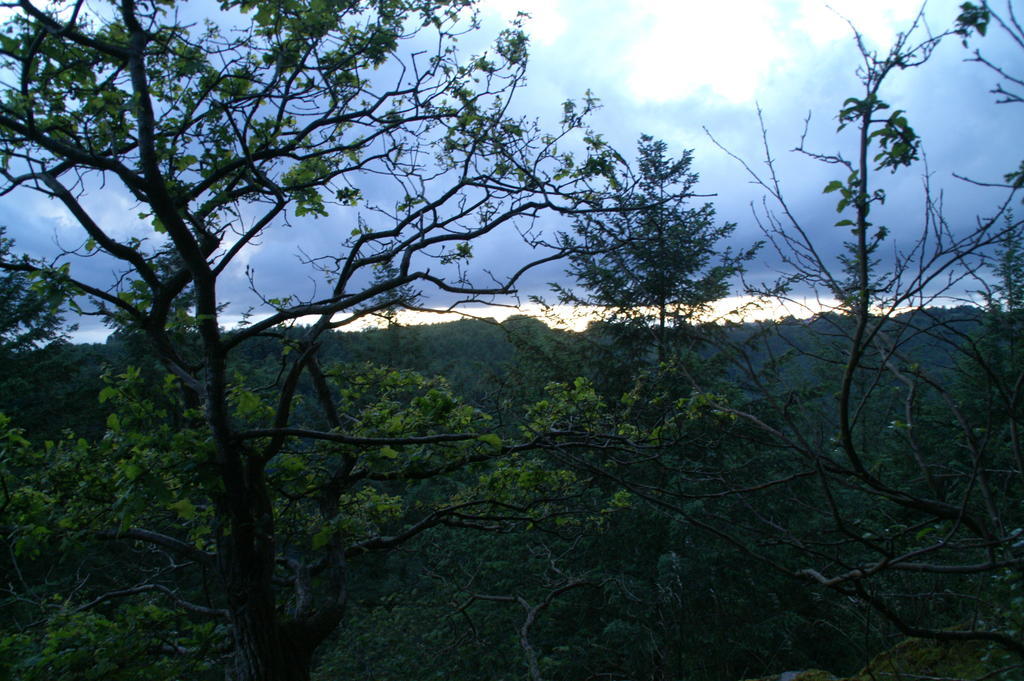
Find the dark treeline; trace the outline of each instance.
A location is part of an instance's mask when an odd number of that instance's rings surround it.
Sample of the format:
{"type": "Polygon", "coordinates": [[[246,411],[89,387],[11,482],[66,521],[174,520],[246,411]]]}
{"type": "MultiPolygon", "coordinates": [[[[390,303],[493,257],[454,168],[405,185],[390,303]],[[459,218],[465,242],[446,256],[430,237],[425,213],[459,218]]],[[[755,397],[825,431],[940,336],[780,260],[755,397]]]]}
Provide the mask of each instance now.
{"type": "MultiPolygon", "coordinates": [[[[511,439],[542,409],[556,409],[551,386],[569,380],[623,425],[664,428],[656,462],[625,461],[626,451],[599,452],[597,461],[544,455],[486,471],[472,470],[436,481],[381,484],[381,492],[427,503],[450,494],[450,486],[478,486],[482,477],[505,500],[556,493],[557,501],[525,516],[453,526],[352,565],[348,624],[318,657],[312,678],[408,679],[412,668],[418,678],[532,678],[739,679],[776,670],[827,667],[837,673],[853,673],[903,635],[870,607],[769,568],[771,561],[786,561],[797,537],[836,532],[813,485],[793,488],[786,495],[749,493],[718,503],[724,490],[797,471],[767,436],[709,409],[712,399],[769,416],[772,401],[783,395],[811,421],[834,403],[835,343],[849,333],[851,320],[829,312],[812,319],[682,328],[665,342],[681,349],[675,361],[656,363],[660,345],[650,344],[645,360],[601,322],[580,333],[557,330],[524,316],[501,323],[477,320],[332,333],[322,340],[325,364],[354,376],[399,376],[406,372],[440,377],[456,398],[498,417],[493,433],[511,439]],[[757,518],[766,521],[750,549],[716,530],[720,520],[738,528],[757,518]],[[693,373],[699,374],[707,392],[693,393],[693,373]],[[599,461],[607,453],[621,466],[599,461]]],[[[106,423],[115,410],[101,391],[118,382],[117,367],[134,367],[142,394],[160,395],[164,376],[143,338],[119,331],[101,345],[57,343],[7,359],[1,408],[37,446],[53,449],[63,434],[102,438],[89,424],[106,423]],[[27,401],[16,387],[26,370],[60,372],[61,380],[48,381],[27,401]]],[[[928,309],[896,317],[894,323],[915,331],[904,346],[922,366],[966,393],[977,378],[950,350],[985,343],[992,352],[1004,352],[1007,340],[990,337],[995,317],[981,308],[928,309]]],[[[279,381],[282,360],[301,328],[248,345],[231,369],[257,394],[279,381]]],[[[950,607],[932,594],[912,605],[934,628],[959,627],[981,616],[1013,617],[1009,603],[972,600],[950,607]]],[[[893,398],[874,402],[870,429],[897,430],[893,398]]],[[[958,586],[980,596],[991,574],[958,586]]],[[[92,556],[107,571],[119,571],[114,554],[92,556]]],[[[78,559],[70,556],[45,570],[82,569],[78,559]]],[[[904,531],[896,518],[884,517],[885,531],[904,531]]],[[[45,569],[24,556],[17,562],[25,571],[45,569]]],[[[896,396],[902,388],[890,379],[881,391],[896,396]]],[[[904,466],[895,453],[876,465],[904,466]]],[[[8,611],[17,618],[20,606],[7,600],[8,611]]],[[[313,400],[312,385],[299,388],[313,400]]]]}

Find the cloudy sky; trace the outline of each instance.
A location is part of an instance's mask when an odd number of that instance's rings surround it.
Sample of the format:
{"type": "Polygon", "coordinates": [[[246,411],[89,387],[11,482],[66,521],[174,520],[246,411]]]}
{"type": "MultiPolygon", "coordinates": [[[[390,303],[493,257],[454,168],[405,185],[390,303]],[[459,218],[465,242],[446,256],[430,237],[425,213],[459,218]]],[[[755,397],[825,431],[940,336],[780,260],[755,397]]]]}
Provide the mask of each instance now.
{"type": "MultiPolygon", "coordinates": [[[[708,140],[705,127],[726,147],[761,170],[764,155],[756,110],[760,105],[790,204],[807,225],[817,225],[838,245],[843,235],[835,234],[834,198],[821,196],[821,188],[838,174],[790,151],[799,141],[805,118],[812,113],[808,143],[823,153],[850,149],[848,139],[835,135],[835,114],[845,98],[859,94],[855,70],[860,60],[849,25],[855,25],[870,45],[884,51],[897,33],[911,23],[920,6],[912,0],[724,0],[714,3],[679,0],[481,0],[482,31],[462,39],[463,50],[478,51],[521,10],[531,15],[525,25],[531,36],[529,82],[517,101],[518,110],[555,122],[564,99],[579,98],[589,89],[604,105],[592,122],[607,140],[631,159],[638,135],[645,133],[667,141],[673,154],[694,148],[701,192],[714,193],[719,217],[738,224],[734,242],[740,246],[760,237],[750,207],[762,195],[748,180],[742,168],[708,140]]],[[[972,54],[955,39],[946,40],[924,67],[895,74],[881,96],[895,108],[906,109],[911,124],[923,138],[932,180],[943,187],[952,218],[967,225],[990,209],[995,197],[952,178],[953,171],[980,180],[997,180],[1023,157],[1019,140],[1024,107],[995,106],[990,91],[997,81],[993,73],[964,60],[972,54]]],[[[42,253],[74,224],[55,203],[18,196],[0,200],[0,220],[23,246],[42,253]]],[[[911,234],[920,214],[923,164],[890,180],[886,221],[897,234],[911,234]]],[[[295,280],[298,258],[285,240],[254,253],[252,265],[277,281],[295,280]]],[[[950,27],[958,12],[958,0],[934,0],[927,5],[926,23],[935,33],[950,27]]],[[[1020,62],[1021,52],[997,35],[971,44],[1011,66],[1020,62]]],[[[137,213],[127,200],[108,194],[94,199],[109,215],[137,213]]],[[[544,293],[547,282],[560,276],[555,266],[524,281],[524,294],[544,293]]],[[[769,276],[776,264],[768,251],[750,269],[759,276],[769,276]]],[[[494,244],[475,253],[481,263],[502,250],[494,244]]],[[[97,339],[103,332],[84,323],[80,339],[97,339]]],[[[244,281],[236,281],[238,299],[245,298],[244,281]]]]}
{"type": "MultiPolygon", "coordinates": [[[[508,20],[520,9],[529,12],[532,41],[529,98],[540,110],[548,101],[575,96],[588,87],[605,103],[597,125],[619,149],[630,150],[640,132],[664,139],[674,149],[693,148],[702,191],[714,194],[719,217],[737,223],[736,242],[743,243],[759,237],[749,206],[763,195],[749,183],[741,167],[713,144],[704,129],[759,171],[764,157],[756,109],[761,107],[786,194],[799,217],[826,229],[836,221],[833,198],[820,195],[823,185],[839,176],[835,170],[788,151],[798,144],[806,116],[811,112],[809,147],[825,153],[851,149],[851,135],[836,135],[835,114],[847,97],[860,95],[856,68],[862,60],[852,37],[851,23],[862,33],[868,46],[884,53],[899,33],[912,23],[921,6],[913,0],[729,0],[713,3],[649,0],[485,0],[485,13],[508,20]]],[[[978,64],[964,61],[972,54],[956,39],[947,39],[923,67],[893,74],[881,95],[894,108],[904,109],[922,140],[933,184],[944,189],[950,217],[967,225],[990,209],[995,197],[952,178],[954,172],[980,180],[997,180],[1024,156],[1019,140],[1024,121],[1024,107],[995,106],[990,91],[999,80],[978,64]]],[[[882,177],[890,194],[885,219],[894,231],[908,236],[920,222],[922,164],[893,178],[882,177]]],[[[1001,63],[1013,66],[1021,62],[1021,53],[996,30],[985,40],[971,43],[1001,63]]],[[[927,4],[924,26],[937,34],[953,25],[960,1],[940,0],[927,4]]],[[[775,265],[767,251],[759,264],[767,272],[775,265]]]]}

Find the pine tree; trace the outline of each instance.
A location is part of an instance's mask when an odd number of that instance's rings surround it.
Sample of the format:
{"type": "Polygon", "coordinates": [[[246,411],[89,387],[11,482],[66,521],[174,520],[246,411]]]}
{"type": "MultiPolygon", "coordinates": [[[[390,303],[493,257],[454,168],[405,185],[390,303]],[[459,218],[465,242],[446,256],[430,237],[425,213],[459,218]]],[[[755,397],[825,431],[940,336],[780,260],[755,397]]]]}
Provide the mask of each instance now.
{"type": "Polygon", "coordinates": [[[579,219],[567,241],[572,251],[567,273],[577,281],[582,291],[553,285],[562,303],[595,307],[620,342],[624,341],[640,357],[647,356],[652,341],[658,363],[670,359],[677,334],[710,311],[712,303],[728,295],[730,281],[753,255],[758,246],[736,253],[718,244],[734,232],[735,223],[716,223],[713,204],[690,206],[699,177],[692,169],[692,150],[685,150],[677,160],[666,156],[667,144],[642,135],[638,143],[637,175],[634,181],[619,192],[616,212],[592,215],[579,219]]]}

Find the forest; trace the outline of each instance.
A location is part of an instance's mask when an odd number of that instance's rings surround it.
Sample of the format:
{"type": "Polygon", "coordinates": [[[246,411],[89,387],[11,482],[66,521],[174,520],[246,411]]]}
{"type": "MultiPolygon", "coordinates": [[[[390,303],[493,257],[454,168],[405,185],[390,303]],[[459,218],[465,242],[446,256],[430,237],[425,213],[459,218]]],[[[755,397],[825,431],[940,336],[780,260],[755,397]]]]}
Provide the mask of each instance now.
{"type": "Polygon", "coordinates": [[[614,149],[593,126],[596,98],[565,102],[553,129],[509,104],[525,82],[529,39],[516,21],[480,56],[460,53],[457,39],[479,29],[472,0],[223,0],[218,20],[188,22],[177,0],[57,1],[44,5],[22,0],[9,6],[0,33],[0,203],[37,193],[62,209],[80,238],[47,257],[25,252],[14,224],[0,238],[0,679],[305,681],[378,680],[831,681],[1010,681],[1024,677],[1024,229],[1019,218],[1024,162],[972,180],[989,201],[966,225],[946,212],[941,189],[925,174],[916,223],[883,225],[887,182],[918,173],[924,151],[910,115],[885,102],[892,74],[922,68],[940,43],[959,43],[978,69],[999,78],[991,106],[1024,104],[1024,75],[982,52],[994,33],[1024,50],[1014,6],[965,2],[938,32],[919,18],[879,53],[854,29],[860,89],[836,105],[840,151],[795,150],[833,173],[819,192],[834,224],[814,225],[792,210],[764,128],[764,159],[735,158],[738,181],[755,183],[766,199],[754,212],[761,238],[745,245],[698,187],[694,153],[642,134],[633,152],[614,149]],[[277,281],[250,266],[252,254],[287,229],[313,239],[298,250],[309,281],[277,281]],[[536,303],[590,320],[576,331],[518,309],[524,280],[554,262],[563,274],[536,303]],[[72,342],[74,326],[98,320],[110,331],[104,343],[72,342]],[[111,214],[96,197],[128,197],[138,221],[111,214]],[[818,302],[808,315],[755,313],[809,298],[818,302]],[[406,313],[462,312],[458,321],[410,324],[406,313]],[[753,264],[767,253],[777,260],[772,279],[756,279],[753,264]],[[517,308],[501,322],[479,311],[483,303],[517,308]],[[509,263],[483,261],[497,242],[509,263]],[[238,315],[237,282],[252,302],[238,315]]]}

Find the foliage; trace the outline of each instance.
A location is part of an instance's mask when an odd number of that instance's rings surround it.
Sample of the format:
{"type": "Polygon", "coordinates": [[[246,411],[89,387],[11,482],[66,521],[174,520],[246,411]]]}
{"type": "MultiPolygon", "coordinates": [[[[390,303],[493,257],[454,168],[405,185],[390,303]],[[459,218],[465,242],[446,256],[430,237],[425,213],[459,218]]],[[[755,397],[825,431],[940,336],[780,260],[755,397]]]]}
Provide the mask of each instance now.
{"type": "MultiPolygon", "coordinates": [[[[14,356],[25,354],[61,337],[64,321],[61,312],[64,302],[61,292],[49,286],[43,277],[31,277],[20,271],[9,271],[0,276],[0,356],[7,360],[14,356]]],[[[10,259],[14,242],[4,236],[5,230],[0,227],[0,259],[10,259]]]]}
{"type": "MultiPolygon", "coordinates": [[[[513,25],[487,54],[467,58],[453,50],[457,33],[473,27],[470,2],[226,2],[219,20],[185,26],[172,3],[118,5],[20,3],[0,37],[3,67],[27,85],[3,91],[0,118],[3,192],[36,190],[58,201],[80,223],[82,245],[45,264],[23,258],[4,240],[0,292],[11,301],[6,376],[58,327],[57,302],[71,296],[80,311],[103,314],[117,330],[105,347],[52,347],[59,362],[84,367],[64,382],[34,363],[17,384],[49,409],[0,417],[0,533],[4,542],[0,674],[17,678],[204,679],[409,678],[582,679],[735,679],[777,669],[859,669],[900,632],[932,639],[904,644],[854,677],[883,676],[896,656],[915,674],[969,677],[1019,663],[1023,627],[1021,590],[1020,223],[1007,210],[1012,192],[974,232],[954,233],[928,194],[925,232],[888,262],[885,254],[905,236],[878,223],[887,174],[915,167],[921,146],[907,112],[889,109],[881,91],[891,72],[924,63],[940,36],[913,45],[905,34],[886,55],[863,49],[862,92],[840,105],[839,133],[856,137],[856,158],[799,150],[841,171],[824,189],[848,242],[836,259],[789,211],[762,221],[789,270],[785,283],[833,295],[836,307],[811,319],[716,326],[712,351],[701,318],[755,251],[713,253],[734,228],[715,224],[711,205],[696,207],[691,153],[671,160],[663,143],[641,138],[636,178],[620,172],[618,158],[585,123],[594,100],[565,104],[559,130],[509,115],[509,98],[525,77],[526,39],[513,25]],[[583,292],[561,291],[565,301],[601,306],[610,316],[581,334],[555,331],[527,318],[335,333],[356,318],[418,307],[421,289],[466,302],[508,294],[531,266],[565,256],[583,292]],[[305,256],[317,289],[267,289],[244,255],[287,223],[304,236],[317,216],[338,250],[305,256]],[[473,245],[516,225],[540,255],[505,274],[477,271],[473,245]],[[102,187],[137,200],[142,217],[126,231],[104,223],[87,198],[102,187]],[[980,281],[987,306],[940,309],[933,282],[980,281]],[[575,220],[574,234],[552,248],[526,227],[546,210],[575,220]],[[227,331],[231,278],[247,280],[258,303],[246,324],[227,331]],[[78,256],[105,257],[119,269],[114,281],[90,279],[78,256]]],[[[957,30],[965,40],[1000,24],[991,6],[965,3],[957,30]]],[[[770,157],[764,189],[783,201],[770,157]]]]}
{"type": "MultiPolygon", "coordinates": [[[[939,309],[934,304],[962,294],[956,284],[984,274],[991,253],[1002,241],[1001,268],[1014,258],[1004,239],[1020,227],[1008,211],[1014,188],[996,198],[994,211],[970,230],[952,230],[928,182],[919,233],[892,233],[875,217],[886,196],[880,171],[896,172],[915,163],[920,142],[902,111],[890,112],[880,93],[891,72],[924,64],[942,37],[930,35],[915,44],[912,26],[885,54],[868,50],[860,36],[862,96],[846,99],[839,114],[839,132],[854,132],[855,154],[822,154],[798,147],[809,158],[841,168],[846,177],[829,182],[823,192],[839,194],[837,227],[850,230],[844,252],[830,259],[825,242],[786,207],[772,158],[767,159],[768,176],[751,175],[780,206],[780,215],[770,214],[761,220],[765,233],[789,266],[785,286],[811,286],[835,299],[834,309],[805,324],[820,331],[797,343],[783,324],[772,329],[783,352],[741,350],[737,367],[754,398],[741,401],[716,400],[714,405],[750,428],[774,461],[763,471],[723,466],[721,496],[747,500],[770,489],[775,500],[803,510],[798,521],[790,513],[784,525],[759,501],[750,517],[708,518],[712,529],[760,558],[766,565],[843,595],[875,613],[900,634],[928,638],[947,644],[965,642],[992,645],[1019,660],[1024,648],[1013,617],[1008,615],[991,579],[1004,568],[1019,569],[1022,557],[1015,529],[1022,524],[1018,499],[1023,471],[1017,442],[1019,370],[1000,359],[1015,344],[1013,328],[998,324],[999,310],[939,309]],[[782,551],[765,548],[764,535],[775,537],[782,551]],[[886,244],[895,255],[883,258],[881,244],[886,244]]],[[[1014,288],[1005,282],[987,288],[992,293],[1014,288]]]]}
{"type": "MultiPolygon", "coordinates": [[[[1013,0],[1007,0],[1002,8],[995,7],[993,3],[983,0],[980,5],[972,2],[964,2],[960,7],[961,12],[956,19],[954,33],[962,37],[963,46],[968,47],[969,39],[975,35],[985,37],[990,27],[995,27],[1018,47],[1024,43],[1024,30],[1016,16],[1013,0]]],[[[999,104],[1024,104],[1024,79],[1007,64],[1002,64],[992,61],[979,49],[975,49],[970,60],[980,64],[991,72],[997,75],[1000,81],[992,90],[999,104]]],[[[1018,189],[1024,188],[1024,159],[1018,167],[1002,176],[1007,187],[1018,189]]]]}
{"type": "Polygon", "coordinates": [[[756,253],[757,246],[735,254],[728,248],[721,250],[720,242],[733,234],[734,223],[715,224],[715,210],[709,202],[697,207],[686,206],[694,198],[698,176],[692,169],[692,151],[687,150],[677,160],[666,156],[667,144],[644,135],[638,143],[637,179],[618,193],[615,213],[585,216],[577,221],[574,234],[569,238],[572,248],[567,272],[584,289],[582,293],[554,284],[562,303],[596,307],[601,317],[635,346],[653,343],[659,362],[669,359],[675,330],[682,329],[710,311],[710,304],[728,295],[730,282],[756,253]]]}
{"type": "MultiPolygon", "coordinates": [[[[61,429],[54,426],[64,412],[79,404],[81,400],[94,402],[95,393],[89,393],[86,386],[95,369],[85,356],[78,362],[69,362],[69,350],[65,342],[65,332],[72,330],[64,322],[65,292],[48,277],[30,274],[22,269],[14,269],[0,274],[0,366],[0,412],[13,418],[37,440],[59,437],[61,429]],[[54,387],[47,400],[37,399],[33,390],[41,382],[54,387]]],[[[5,230],[0,227],[0,259],[11,259],[15,243],[4,236],[5,230]]],[[[24,258],[16,265],[30,269],[39,264],[24,258]]],[[[76,425],[86,425],[89,416],[84,415],[76,425]]]]}
{"type": "MultiPolygon", "coordinates": [[[[443,383],[398,370],[335,365],[323,359],[321,341],[333,330],[361,317],[414,305],[421,287],[466,302],[511,293],[525,271],[562,254],[556,247],[502,275],[474,269],[472,244],[550,211],[569,216],[605,208],[617,155],[586,125],[595,101],[566,102],[555,131],[510,114],[510,98],[524,80],[528,41],[515,24],[500,34],[489,52],[467,58],[455,51],[456,36],[475,27],[470,0],[223,2],[216,18],[190,25],[186,2],[129,0],[115,6],[99,2],[20,3],[0,27],[0,66],[8,76],[0,88],[0,193],[37,192],[56,201],[80,227],[80,245],[42,264],[4,253],[0,267],[45,281],[74,300],[78,313],[101,315],[132,343],[142,338],[159,365],[114,365],[100,398],[112,409],[99,440],[59,437],[4,462],[18,521],[3,531],[17,561],[25,561],[44,538],[68,547],[139,548],[148,558],[76,589],[71,568],[49,587],[28,583],[35,621],[65,627],[39,589],[71,593],[72,630],[95,612],[130,627],[132,609],[155,601],[182,620],[167,641],[145,647],[156,670],[169,655],[224,667],[230,679],[307,679],[314,650],[340,625],[347,604],[349,564],[367,552],[388,551],[443,523],[493,530],[501,517],[529,512],[528,493],[517,506],[474,495],[455,481],[472,466],[515,453],[484,415],[458,400],[443,383]],[[283,225],[314,236],[313,218],[324,220],[336,251],[303,257],[315,287],[269,290],[244,261],[283,225]],[[223,328],[230,306],[227,282],[248,279],[259,317],[231,332],[223,328]],[[138,220],[111,219],[88,198],[102,191],[137,203],[138,220]],[[275,371],[238,372],[249,344],[266,350],[268,338],[277,338],[275,371]],[[213,622],[214,647],[192,644],[193,619],[213,622]],[[105,258],[114,277],[79,266],[83,257],[105,258]],[[418,487],[431,478],[452,479],[427,493],[418,487]]],[[[42,630],[23,623],[18,635],[31,636],[35,651],[47,648],[42,630]]]]}

